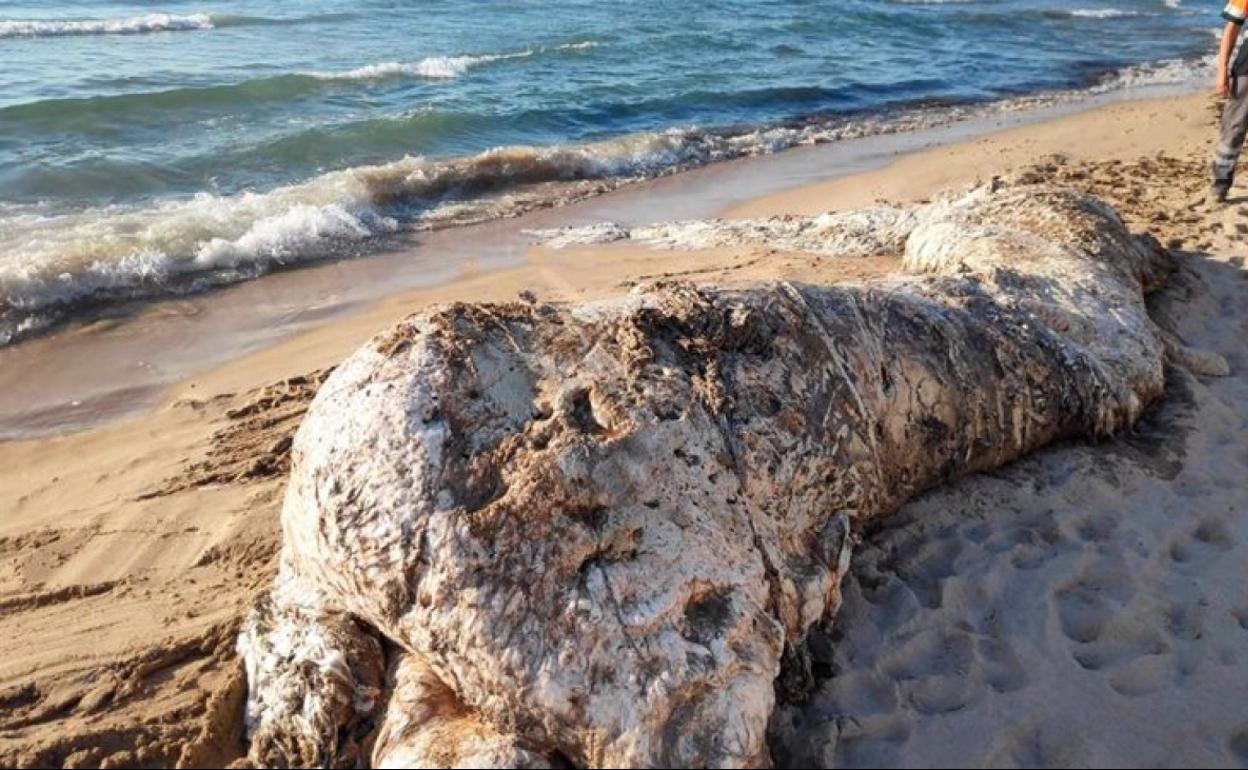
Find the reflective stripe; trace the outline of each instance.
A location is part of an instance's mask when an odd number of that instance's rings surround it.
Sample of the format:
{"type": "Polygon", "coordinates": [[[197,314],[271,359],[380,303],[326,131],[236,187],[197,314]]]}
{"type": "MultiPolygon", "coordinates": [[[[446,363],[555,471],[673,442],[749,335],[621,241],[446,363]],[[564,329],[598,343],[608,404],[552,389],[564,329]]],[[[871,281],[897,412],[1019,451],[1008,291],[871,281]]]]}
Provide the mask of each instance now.
{"type": "Polygon", "coordinates": [[[1233,182],[1246,135],[1248,135],[1248,82],[1243,81],[1238,77],[1233,77],[1231,93],[1224,107],[1219,136],[1215,149],[1212,165],[1215,186],[1229,189],[1233,182]]]}
{"type": "Polygon", "coordinates": [[[1230,22],[1242,25],[1248,17],[1248,0],[1229,0],[1223,10],[1222,14],[1223,18],[1230,22]]]}

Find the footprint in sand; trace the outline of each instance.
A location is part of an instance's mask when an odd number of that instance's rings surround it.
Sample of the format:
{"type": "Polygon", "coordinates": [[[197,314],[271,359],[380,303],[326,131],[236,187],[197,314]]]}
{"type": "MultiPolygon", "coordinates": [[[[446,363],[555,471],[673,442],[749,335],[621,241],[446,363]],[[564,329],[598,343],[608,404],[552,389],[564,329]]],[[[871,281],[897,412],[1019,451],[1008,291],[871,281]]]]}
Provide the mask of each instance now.
{"type": "Polygon", "coordinates": [[[1126,697],[1135,697],[1155,692],[1166,685],[1176,670],[1175,647],[1184,641],[1199,638],[1203,629],[1198,611],[1175,605],[1162,620],[1150,605],[1134,602],[1136,587],[1130,571],[1119,556],[1103,558],[1086,567],[1075,580],[1057,590],[1054,599],[1061,630],[1071,642],[1071,655],[1081,668],[1090,672],[1100,672],[1114,691],[1126,697]]]}
{"type": "Polygon", "coordinates": [[[908,720],[898,715],[870,720],[848,719],[841,722],[837,739],[826,746],[820,767],[857,767],[864,768],[879,767],[883,768],[900,766],[901,762],[900,749],[910,737],[912,727],[908,720]]]}
{"type": "Polygon", "coordinates": [[[1218,517],[1211,516],[1203,519],[1196,529],[1193,535],[1197,541],[1224,551],[1229,551],[1234,548],[1236,541],[1229,526],[1225,519],[1218,517]]]}
{"type": "Polygon", "coordinates": [[[963,547],[959,539],[952,537],[921,544],[917,552],[903,562],[908,565],[898,572],[906,585],[912,590],[922,606],[932,609],[939,609],[942,605],[945,580],[957,574],[956,563],[963,547]]]}
{"type": "Polygon", "coordinates": [[[1231,551],[1236,546],[1236,540],[1226,520],[1217,516],[1207,516],[1188,534],[1179,535],[1172,540],[1169,546],[1169,554],[1172,561],[1186,573],[1203,571],[1215,555],[1231,551]]]}
{"type": "Polygon", "coordinates": [[[993,748],[985,765],[993,767],[1056,767],[1071,766],[1080,755],[1079,748],[1083,742],[1081,731],[1074,727],[1059,727],[1046,723],[1019,725],[998,735],[993,742],[993,748]]]}
{"type": "Polygon", "coordinates": [[[1135,591],[1135,586],[1129,570],[1122,561],[1120,555],[1099,559],[1086,566],[1074,580],[1059,588],[1054,594],[1063,633],[1074,642],[1084,644],[1097,641],[1117,612],[1131,600],[1135,591]]]}
{"type": "Polygon", "coordinates": [[[1075,533],[1079,539],[1086,543],[1100,543],[1109,541],[1117,530],[1120,524],[1120,515],[1116,513],[1096,512],[1085,516],[1078,521],[1075,533]]]}
{"type": "Polygon", "coordinates": [[[1070,640],[1078,644],[1085,644],[1094,642],[1100,638],[1113,615],[1113,609],[1100,597],[1094,594],[1073,589],[1068,591],[1060,591],[1054,596],[1062,632],[1070,640]]]}
{"type": "Polygon", "coordinates": [[[1004,639],[982,638],[976,642],[976,650],[983,665],[985,681],[996,693],[1007,693],[1022,689],[1028,682],[1026,670],[1010,643],[1004,639]]]}
{"type": "Polygon", "coordinates": [[[1233,735],[1228,742],[1228,748],[1232,758],[1240,768],[1248,768],[1248,724],[1247,724],[1233,735]]]}
{"type": "Polygon", "coordinates": [[[1204,609],[1198,604],[1190,604],[1174,603],[1166,612],[1166,631],[1173,639],[1190,642],[1200,640],[1204,634],[1204,609]]]}
{"type": "Polygon", "coordinates": [[[1085,644],[1073,652],[1073,656],[1082,668],[1089,671],[1105,671],[1127,667],[1142,658],[1158,658],[1172,653],[1172,647],[1161,632],[1147,626],[1153,619],[1145,617],[1117,623],[1096,642],[1085,644]]]}
{"type": "Polygon", "coordinates": [[[1242,630],[1248,632],[1248,606],[1244,606],[1231,611],[1232,616],[1242,630]]]}
{"type": "Polygon", "coordinates": [[[1009,564],[1017,570],[1029,571],[1039,569],[1058,555],[1062,549],[1063,535],[1053,521],[1051,511],[1045,517],[1005,528],[988,536],[983,542],[983,549],[990,554],[1000,554],[1009,553],[1009,564]]]}
{"type": "Polygon", "coordinates": [[[1110,673],[1107,678],[1111,688],[1120,695],[1127,697],[1140,697],[1155,693],[1166,687],[1172,672],[1172,663],[1166,656],[1153,656],[1139,658],[1110,673]]]}

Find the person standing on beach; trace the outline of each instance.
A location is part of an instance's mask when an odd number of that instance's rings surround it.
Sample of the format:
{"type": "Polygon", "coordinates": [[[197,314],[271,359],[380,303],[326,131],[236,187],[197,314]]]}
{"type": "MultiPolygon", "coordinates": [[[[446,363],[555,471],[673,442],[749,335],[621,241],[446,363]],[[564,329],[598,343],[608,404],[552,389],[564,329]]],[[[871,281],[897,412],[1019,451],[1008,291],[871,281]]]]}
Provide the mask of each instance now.
{"type": "Polygon", "coordinates": [[[1215,92],[1218,98],[1226,100],[1223,109],[1220,135],[1213,162],[1213,197],[1218,202],[1225,202],[1233,182],[1235,171],[1248,128],[1248,81],[1240,83],[1248,74],[1248,46],[1243,47],[1232,65],[1231,57],[1248,14],[1248,0],[1229,0],[1221,15],[1226,21],[1217,62],[1215,92]]]}

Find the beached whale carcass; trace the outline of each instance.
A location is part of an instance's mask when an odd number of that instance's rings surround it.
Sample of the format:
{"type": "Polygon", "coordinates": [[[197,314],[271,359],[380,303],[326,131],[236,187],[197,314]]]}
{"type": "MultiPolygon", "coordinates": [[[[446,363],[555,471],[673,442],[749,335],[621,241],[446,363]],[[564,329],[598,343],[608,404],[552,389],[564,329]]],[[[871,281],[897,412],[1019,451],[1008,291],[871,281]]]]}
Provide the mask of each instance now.
{"type": "Polygon", "coordinates": [[[293,468],[283,514],[284,546],[277,584],[249,619],[239,640],[249,675],[248,723],[252,760],[264,765],[493,766],[746,766],[768,764],[766,733],[783,656],[837,607],[855,523],[891,512],[917,492],[960,474],[996,466],[1061,437],[1110,433],[1129,425],[1162,390],[1166,341],[1146,313],[1144,293],[1164,282],[1170,260],[1152,240],[1133,237],[1108,207],[1073,190],[1024,184],[984,187],[916,209],[905,249],[906,277],[860,286],[769,285],[733,291],[672,284],[584,305],[452,305],[413,317],[369,342],[324,384],[295,440],[293,468]]]}

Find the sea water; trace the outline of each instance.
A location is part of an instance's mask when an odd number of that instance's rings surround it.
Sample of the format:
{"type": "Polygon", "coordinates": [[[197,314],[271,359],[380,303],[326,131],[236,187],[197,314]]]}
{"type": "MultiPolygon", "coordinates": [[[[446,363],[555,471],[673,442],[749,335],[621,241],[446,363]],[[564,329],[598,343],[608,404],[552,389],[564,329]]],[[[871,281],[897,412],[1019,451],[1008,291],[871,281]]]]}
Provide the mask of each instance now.
{"type": "Polygon", "coordinates": [[[329,0],[172,0],[162,3],[82,1],[55,3],[0,1],[0,345],[106,305],[203,290],[309,261],[365,255],[404,233],[510,215],[706,163],[865,134],[920,128],[979,112],[1151,83],[1184,82],[1208,64],[1219,9],[1189,0],[552,0],[541,2],[329,0]]]}

